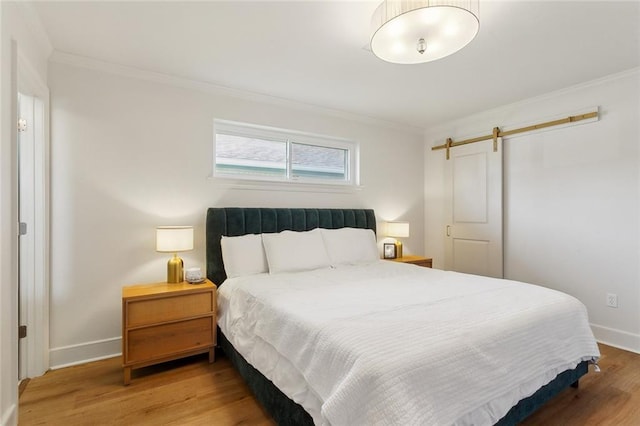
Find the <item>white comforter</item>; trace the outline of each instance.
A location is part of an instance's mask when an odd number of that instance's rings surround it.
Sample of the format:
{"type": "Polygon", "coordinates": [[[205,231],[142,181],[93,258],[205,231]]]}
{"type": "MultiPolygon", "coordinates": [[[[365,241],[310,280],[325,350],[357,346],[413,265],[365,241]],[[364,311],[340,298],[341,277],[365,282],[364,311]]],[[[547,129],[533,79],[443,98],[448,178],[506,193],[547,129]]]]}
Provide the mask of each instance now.
{"type": "Polygon", "coordinates": [[[368,265],[273,275],[264,274],[227,280],[219,289],[219,324],[225,335],[239,352],[287,395],[306,409],[318,425],[491,425],[504,416],[513,405],[553,379],[559,372],[576,366],[580,361],[597,359],[599,352],[588,323],[585,307],[572,296],[534,285],[449,272],[385,261],[368,265]]]}

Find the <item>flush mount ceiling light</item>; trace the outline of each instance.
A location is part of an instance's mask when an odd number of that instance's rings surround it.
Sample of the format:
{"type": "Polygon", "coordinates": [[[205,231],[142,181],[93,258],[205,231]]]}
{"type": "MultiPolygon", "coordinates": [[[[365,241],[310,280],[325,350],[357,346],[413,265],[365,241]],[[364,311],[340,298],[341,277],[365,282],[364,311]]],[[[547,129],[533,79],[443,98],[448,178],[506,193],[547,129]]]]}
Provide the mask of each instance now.
{"type": "Polygon", "coordinates": [[[384,0],[376,10],[372,18],[372,28],[371,49],[376,56],[388,62],[402,64],[412,64],[428,62],[445,57],[461,49],[474,39],[479,30],[478,9],[478,0],[455,1],[419,0],[384,0]]]}

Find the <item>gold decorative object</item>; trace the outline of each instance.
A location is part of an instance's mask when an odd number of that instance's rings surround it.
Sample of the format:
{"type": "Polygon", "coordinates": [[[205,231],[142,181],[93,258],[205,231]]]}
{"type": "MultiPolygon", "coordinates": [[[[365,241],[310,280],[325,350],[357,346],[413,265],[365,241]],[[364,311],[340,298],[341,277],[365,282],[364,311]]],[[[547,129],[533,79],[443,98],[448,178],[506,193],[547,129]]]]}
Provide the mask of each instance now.
{"type": "Polygon", "coordinates": [[[178,252],[193,250],[193,226],[160,226],[156,228],[156,251],[174,253],[173,257],[168,261],[167,270],[167,283],[178,283],[184,281],[183,264],[183,260],[177,256],[178,252]]]}

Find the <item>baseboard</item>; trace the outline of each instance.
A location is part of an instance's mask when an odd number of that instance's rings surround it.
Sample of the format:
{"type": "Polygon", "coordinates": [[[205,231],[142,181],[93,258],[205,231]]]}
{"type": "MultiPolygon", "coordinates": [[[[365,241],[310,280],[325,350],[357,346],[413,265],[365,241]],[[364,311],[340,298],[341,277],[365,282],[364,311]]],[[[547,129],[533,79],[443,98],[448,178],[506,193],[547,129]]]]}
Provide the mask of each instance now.
{"type": "Polygon", "coordinates": [[[17,425],[17,406],[16,404],[12,404],[2,415],[0,424],[3,426],[12,426],[17,425]]]}
{"type": "Polygon", "coordinates": [[[121,355],[121,336],[112,338],[72,345],[50,349],[50,369],[56,369],[89,362],[113,357],[121,355]]]}
{"type": "Polygon", "coordinates": [[[591,328],[597,341],[601,343],[621,349],[640,354],[640,335],[627,332],[591,323],[591,328]]]}

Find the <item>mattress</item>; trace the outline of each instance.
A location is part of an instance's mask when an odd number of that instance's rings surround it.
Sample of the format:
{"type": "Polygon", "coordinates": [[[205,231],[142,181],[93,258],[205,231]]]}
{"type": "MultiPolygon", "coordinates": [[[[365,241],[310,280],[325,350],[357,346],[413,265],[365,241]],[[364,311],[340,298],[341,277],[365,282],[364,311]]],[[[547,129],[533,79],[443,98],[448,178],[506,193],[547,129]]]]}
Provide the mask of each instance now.
{"type": "Polygon", "coordinates": [[[436,270],[381,260],[373,264],[285,274],[266,274],[228,279],[218,291],[220,328],[239,353],[290,398],[305,408],[318,425],[425,424],[490,425],[503,417],[513,405],[556,377],[558,373],[573,368],[581,361],[598,359],[599,353],[588,324],[585,308],[579,301],[565,294],[534,285],[436,270]]]}

